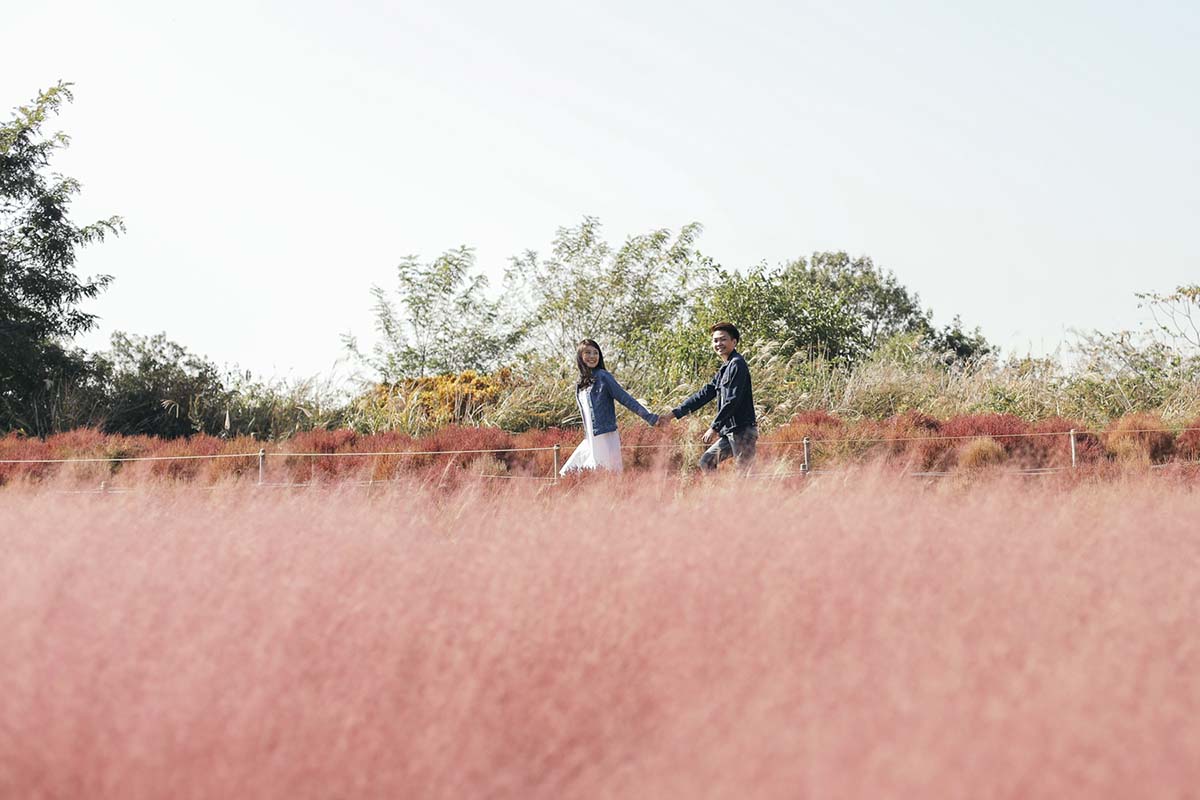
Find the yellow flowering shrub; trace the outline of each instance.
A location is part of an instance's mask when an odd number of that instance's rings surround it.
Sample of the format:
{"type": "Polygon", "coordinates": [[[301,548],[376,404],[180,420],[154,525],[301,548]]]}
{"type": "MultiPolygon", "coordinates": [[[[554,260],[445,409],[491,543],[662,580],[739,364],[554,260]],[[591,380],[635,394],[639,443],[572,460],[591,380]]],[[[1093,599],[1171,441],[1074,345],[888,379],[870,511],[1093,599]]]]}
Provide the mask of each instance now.
{"type": "Polygon", "coordinates": [[[473,370],[407,380],[396,384],[379,384],[355,401],[354,425],[359,429],[372,432],[384,430],[402,430],[410,432],[423,432],[455,424],[473,425],[479,423],[484,410],[498,401],[511,383],[511,371],[506,368],[491,374],[479,373],[473,370]]]}

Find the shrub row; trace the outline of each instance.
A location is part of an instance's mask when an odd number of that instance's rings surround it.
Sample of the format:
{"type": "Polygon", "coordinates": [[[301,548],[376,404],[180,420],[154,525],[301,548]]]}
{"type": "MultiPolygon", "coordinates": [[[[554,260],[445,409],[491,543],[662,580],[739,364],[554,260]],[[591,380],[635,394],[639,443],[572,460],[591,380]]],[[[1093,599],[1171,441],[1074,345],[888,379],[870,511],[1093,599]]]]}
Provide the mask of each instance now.
{"type": "MultiPolygon", "coordinates": [[[[819,409],[795,414],[789,422],[766,433],[759,442],[762,461],[797,464],[802,457],[804,437],[809,439],[813,467],[828,467],[865,460],[880,460],[912,470],[930,471],[975,470],[1000,465],[1016,468],[1052,468],[1070,466],[1069,430],[1076,429],[1076,459],[1084,465],[1112,462],[1145,465],[1200,460],[1200,418],[1178,430],[1166,425],[1159,416],[1141,413],[1121,417],[1100,430],[1090,429],[1079,421],[1055,416],[1032,423],[1008,414],[973,414],[940,419],[913,410],[882,420],[848,420],[819,409]]],[[[580,429],[536,429],[514,434],[495,428],[450,425],[418,438],[397,432],[362,434],[346,429],[308,431],[266,446],[266,479],[271,482],[386,480],[413,473],[470,473],[501,477],[551,477],[555,458],[548,448],[560,443],[560,459],[565,460],[581,437],[580,429]]],[[[101,459],[67,464],[39,463],[0,463],[0,485],[18,478],[37,481],[57,476],[80,482],[133,482],[144,479],[189,480],[203,483],[257,476],[260,441],[247,437],[225,439],[201,434],[184,439],[108,435],[93,429],[81,429],[40,439],[11,434],[0,439],[0,460],[101,459]],[[221,458],[172,459],[181,456],[221,458]]],[[[670,427],[653,429],[635,422],[622,430],[626,467],[635,470],[679,470],[694,465],[703,447],[699,440],[705,421],[695,416],[670,427]]]]}

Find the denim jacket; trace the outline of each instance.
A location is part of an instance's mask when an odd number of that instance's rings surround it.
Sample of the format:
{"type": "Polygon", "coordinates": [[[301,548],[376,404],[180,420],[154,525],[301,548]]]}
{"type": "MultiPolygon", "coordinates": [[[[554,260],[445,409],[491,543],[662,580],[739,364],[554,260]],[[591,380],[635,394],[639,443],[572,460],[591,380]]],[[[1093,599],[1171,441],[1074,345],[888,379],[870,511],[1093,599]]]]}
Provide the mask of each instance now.
{"type": "MultiPolygon", "coordinates": [[[[597,436],[617,430],[614,399],[638,415],[650,425],[657,424],[659,416],[648,411],[621,387],[613,375],[604,369],[596,369],[593,373],[593,382],[588,389],[587,396],[591,407],[592,435],[597,436]]],[[[580,406],[581,416],[584,410],[580,406]]]]}
{"type": "Polygon", "coordinates": [[[721,435],[732,431],[757,426],[752,393],[752,385],[747,364],[741,354],[735,350],[728,361],[721,365],[712,381],[707,384],[686,400],[672,412],[675,417],[679,418],[698,409],[714,399],[718,400],[718,411],[711,428],[721,435]]]}

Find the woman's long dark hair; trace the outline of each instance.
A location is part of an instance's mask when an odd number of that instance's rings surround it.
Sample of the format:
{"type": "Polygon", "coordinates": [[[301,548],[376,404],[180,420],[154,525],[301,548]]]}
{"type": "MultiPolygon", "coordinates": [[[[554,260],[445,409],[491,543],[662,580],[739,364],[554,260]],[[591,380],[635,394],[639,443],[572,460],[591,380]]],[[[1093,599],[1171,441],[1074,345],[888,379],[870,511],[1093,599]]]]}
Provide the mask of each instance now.
{"type": "Polygon", "coordinates": [[[587,366],[582,357],[582,351],[584,347],[589,346],[594,347],[599,354],[599,360],[595,369],[606,369],[602,350],[597,342],[591,339],[583,339],[577,344],[576,353],[576,362],[580,373],[580,377],[577,386],[577,391],[584,388],[592,385],[594,381],[594,373],[593,369],[587,366]]]}

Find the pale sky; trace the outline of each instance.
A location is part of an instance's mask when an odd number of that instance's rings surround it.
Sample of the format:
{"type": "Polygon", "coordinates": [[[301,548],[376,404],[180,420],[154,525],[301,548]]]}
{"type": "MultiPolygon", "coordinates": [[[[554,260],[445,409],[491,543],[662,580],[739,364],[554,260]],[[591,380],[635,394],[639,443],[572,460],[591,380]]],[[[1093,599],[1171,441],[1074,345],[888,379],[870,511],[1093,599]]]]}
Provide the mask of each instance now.
{"type": "Polygon", "coordinates": [[[159,333],[217,362],[276,377],[331,373],[346,331],[371,341],[370,286],[392,286],[395,266],[404,254],[432,257],[464,243],[475,248],[482,268],[497,285],[509,258],[527,249],[547,251],[556,229],[597,215],[614,245],[629,235],[700,221],[700,249],[728,267],[778,263],[822,249],[869,255],[919,295],[941,325],[957,314],[1012,354],[1053,352],[1073,330],[1131,328],[1146,318],[1133,294],[1200,280],[1200,5],[1193,2],[721,3],[270,2],[8,2],[0,16],[0,110],[5,114],[60,78],[75,82],[76,101],[52,124],[74,138],[54,166],[85,184],[73,214],[77,222],[120,213],[129,233],[83,252],[79,270],[116,277],[103,297],[87,307],[103,319],[82,344],[103,349],[111,332],[159,333]]]}

